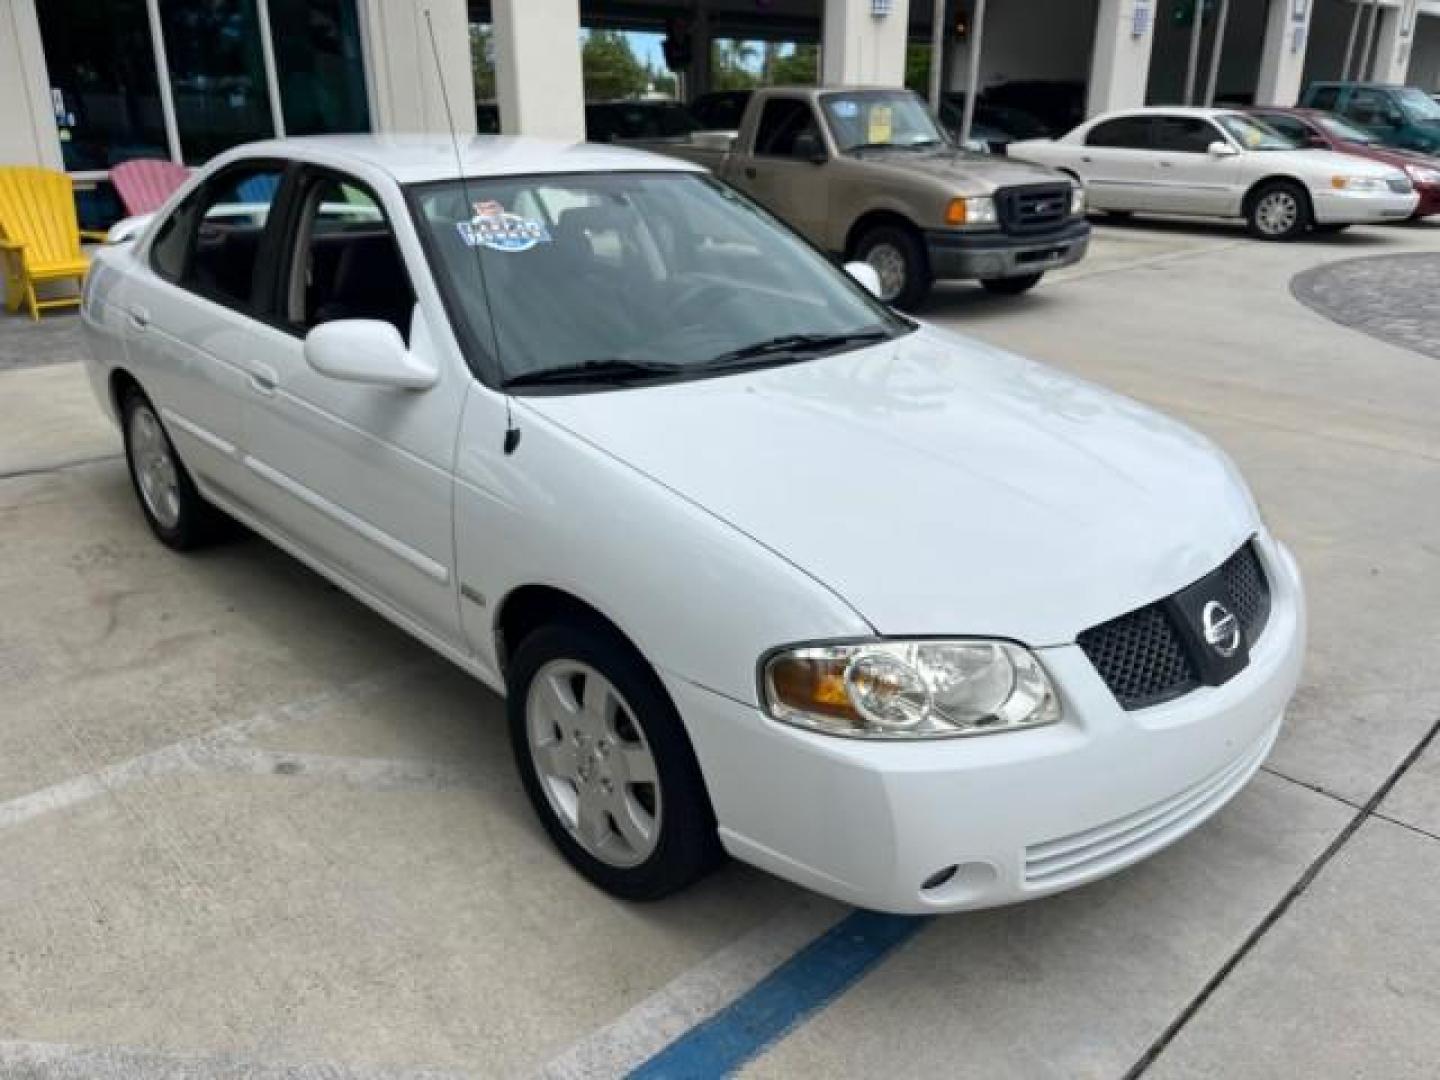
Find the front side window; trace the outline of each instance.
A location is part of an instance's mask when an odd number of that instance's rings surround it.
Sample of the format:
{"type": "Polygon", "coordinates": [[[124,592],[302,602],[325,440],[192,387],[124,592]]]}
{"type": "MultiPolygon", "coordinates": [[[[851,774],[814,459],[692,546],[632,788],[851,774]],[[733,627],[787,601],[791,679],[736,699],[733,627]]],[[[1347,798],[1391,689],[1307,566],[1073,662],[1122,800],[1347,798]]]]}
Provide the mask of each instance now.
{"type": "Polygon", "coordinates": [[[1172,116],[1153,116],[1151,123],[1152,148],[1159,151],[1204,154],[1212,142],[1221,141],[1222,135],[1209,121],[1193,117],[1172,116]]]}
{"type": "Polygon", "coordinates": [[[876,341],[905,331],[910,325],[870,298],[830,262],[744,197],[704,175],[663,173],[488,178],[423,185],[410,190],[412,208],[449,307],[472,354],[478,349],[487,375],[502,383],[534,381],[536,374],[586,366],[649,368],[659,377],[720,373],[739,365],[813,358],[815,349],[845,346],[847,335],[876,341]]]}
{"type": "Polygon", "coordinates": [[[1086,136],[1086,145],[1093,147],[1121,149],[1149,149],[1151,118],[1144,116],[1128,116],[1103,122],[1090,129],[1086,136]]]}
{"type": "Polygon", "coordinates": [[[1303,121],[1293,116],[1282,114],[1257,113],[1254,118],[1276,131],[1297,145],[1304,145],[1310,140],[1312,132],[1309,126],[1303,121]]]}
{"type": "Polygon", "coordinates": [[[1244,149],[1254,151],[1291,150],[1296,149],[1302,144],[1288,138],[1268,125],[1248,116],[1236,113],[1228,113],[1217,116],[1217,122],[1244,149]]]}
{"type": "Polygon", "coordinates": [[[163,275],[178,262],[177,283],[230,306],[249,307],[254,303],[256,278],[262,240],[283,175],[279,164],[234,166],[212,178],[190,199],[181,204],[161,229],[152,252],[152,265],[163,275]],[[184,256],[176,260],[173,253],[178,245],[184,256]]]}
{"type": "Polygon", "coordinates": [[[377,200],[366,187],[355,181],[337,174],[316,174],[303,190],[294,257],[291,261],[284,304],[285,323],[301,334],[324,322],[346,319],[378,320],[390,323],[408,340],[414,297],[397,240],[377,200]]]}
{"type": "Polygon", "coordinates": [[[755,149],[757,155],[771,157],[813,158],[824,150],[813,110],[807,101],[795,99],[774,99],[765,103],[757,131],[755,149]]]}
{"type": "Polygon", "coordinates": [[[1328,111],[1335,109],[1339,98],[1339,88],[1330,86],[1318,88],[1313,95],[1309,104],[1314,108],[1328,111]]]}
{"type": "Polygon", "coordinates": [[[1379,91],[1365,88],[1358,88],[1353,90],[1345,109],[1345,114],[1360,124],[1373,127],[1385,125],[1393,111],[1388,96],[1379,91]]]}
{"type": "Polygon", "coordinates": [[[827,123],[837,145],[843,153],[859,149],[932,147],[942,144],[945,139],[925,104],[912,93],[888,91],[825,93],[821,99],[827,123]]]}

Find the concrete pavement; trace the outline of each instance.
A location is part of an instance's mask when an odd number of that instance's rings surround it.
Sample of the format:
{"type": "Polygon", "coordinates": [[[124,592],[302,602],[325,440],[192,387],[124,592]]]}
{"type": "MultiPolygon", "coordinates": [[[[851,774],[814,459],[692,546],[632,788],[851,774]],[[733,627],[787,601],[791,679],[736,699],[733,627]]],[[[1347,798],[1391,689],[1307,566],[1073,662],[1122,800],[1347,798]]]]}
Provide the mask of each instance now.
{"type": "MultiPolygon", "coordinates": [[[[247,537],[186,559],[157,546],[134,509],[114,435],[93,405],[79,365],[35,355],[0,381],[0,873],[0,1076],[366,1077],[618,1074],[739,993],[844,911],[740,865],[661,905],[621,905],[582,885],[548,848],[512,774],[498,699],[272,548],[247,537]]],[[[1251,480],[1271,525],[1298,553],[1312,604],[1312,644],[1305,683],[1267,770],[1209,825],[1157,857],[1107,882],[1022,907],[934,920],[748,1066],[754,1076],[1431,1076],[1440,1046],[1440,945],[1431,911],[1440,875],[1440,742],[1416,752],[1440,719],[1440,388],[1435,359],[1332,322],[1290,295],[1296,273],[1356,256],[1440,251],[1440,229],[1358,229],[1326,241],[1264,246],[1225,228],[1155,224],[1099,228],[1093,257],[1021,299],[996,299],[967,286],[942,290],[926,317],[1080,373],[1184,418],[1223,445],[1251,480]]],[[[0,355],[31,356],[29,321],[0,320],[0,355]]]]}

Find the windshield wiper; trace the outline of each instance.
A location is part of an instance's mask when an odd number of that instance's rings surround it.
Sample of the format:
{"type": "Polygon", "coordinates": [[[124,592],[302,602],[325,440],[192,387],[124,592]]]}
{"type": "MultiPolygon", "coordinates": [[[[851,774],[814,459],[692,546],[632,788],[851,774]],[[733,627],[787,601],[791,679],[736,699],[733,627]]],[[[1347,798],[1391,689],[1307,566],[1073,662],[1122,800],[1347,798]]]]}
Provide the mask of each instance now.
{"type": "Polygon", "coordinates": [[[706,369],[723,368],[786,362],[797,357],[840,348],[847,345],[886,340],[891,334],[881,329],[832,334],[797,333],[780,336],[726,352],[712,358],[703,365],[706,369]]]}
{"type": "Polygon", "coordinates": [[[613,358],[605,358],[517,374],[506,379],[503,384],[504,388],[582,383],[621,383],[674,374],[686,370],[684,365],[613,358]]]}

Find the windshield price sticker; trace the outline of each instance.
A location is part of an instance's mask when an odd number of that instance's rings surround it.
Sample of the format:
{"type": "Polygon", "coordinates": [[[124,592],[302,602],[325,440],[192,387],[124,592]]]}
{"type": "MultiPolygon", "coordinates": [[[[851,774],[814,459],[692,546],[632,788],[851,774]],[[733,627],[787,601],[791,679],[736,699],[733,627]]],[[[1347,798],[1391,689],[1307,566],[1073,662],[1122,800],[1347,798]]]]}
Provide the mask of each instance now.
{"type": "Polygon", "coordinates": [[[893,112],[891,107],[887,105],[875,105],[870,109],[868,119],[868,142],[882,144],[891,142],[893,133],[893,112]]]}
{"type": "Polygon", "coordinates": [[[508,253],[526,252],[539,244],[551,242],[551,236],[543,222],[507,212],[500,203],[492,201],[474,203],[475,215],[469,222],[457,222],[457,228],[464,242],[471,247],[482,247],[508,253]]]}
{"type": "Polygon", "coordinates": [[[853,101],[841,100],[834,103],[832,107],[834,114],[841,119],[853,119],[858,116],[859,110],[858,104],[853,101]]]}

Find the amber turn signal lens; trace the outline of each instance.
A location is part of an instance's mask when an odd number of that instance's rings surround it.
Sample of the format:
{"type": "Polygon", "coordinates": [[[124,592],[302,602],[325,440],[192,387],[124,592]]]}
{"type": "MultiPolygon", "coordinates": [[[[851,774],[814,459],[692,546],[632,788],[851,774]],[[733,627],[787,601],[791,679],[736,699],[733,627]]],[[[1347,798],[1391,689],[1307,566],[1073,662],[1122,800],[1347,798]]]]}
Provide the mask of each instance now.
{"type": "Polygon", "coordinates": [[[962,198],[955,198],[949,203],[945,216],[946,223],[953,226],[963,225],[967,219],[967,211],[966,200],[962,198]]]}
{"type": "Polygon", "coordinates": [[[855,714],[844,684],[845,660],[788,657],[775,661],[767,671],[773,697],[778,703],[793,709],[840,718],[852,718],[855,714]]]}

